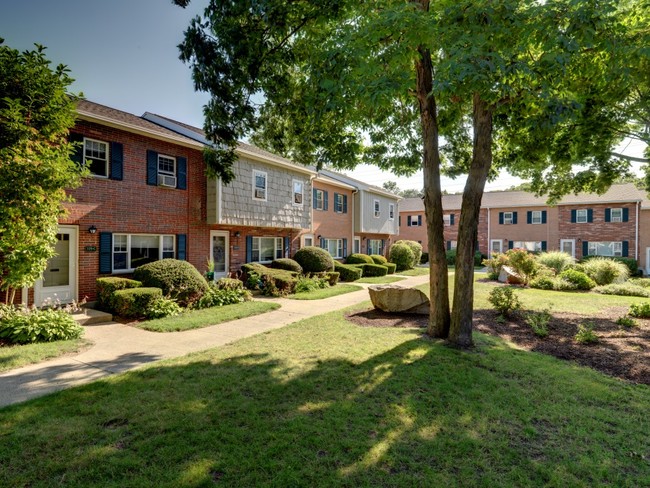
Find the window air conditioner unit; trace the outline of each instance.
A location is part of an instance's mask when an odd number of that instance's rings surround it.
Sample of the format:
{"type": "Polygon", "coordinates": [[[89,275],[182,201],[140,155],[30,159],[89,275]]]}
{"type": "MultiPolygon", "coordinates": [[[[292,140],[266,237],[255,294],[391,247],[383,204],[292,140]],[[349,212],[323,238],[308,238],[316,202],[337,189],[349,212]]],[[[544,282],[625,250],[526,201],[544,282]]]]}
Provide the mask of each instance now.
{"type": "Polygon", "coordinates": [[[167,187],[176,188],[176,177],[174,176],[158,174],[158,185],[167,187]]]}

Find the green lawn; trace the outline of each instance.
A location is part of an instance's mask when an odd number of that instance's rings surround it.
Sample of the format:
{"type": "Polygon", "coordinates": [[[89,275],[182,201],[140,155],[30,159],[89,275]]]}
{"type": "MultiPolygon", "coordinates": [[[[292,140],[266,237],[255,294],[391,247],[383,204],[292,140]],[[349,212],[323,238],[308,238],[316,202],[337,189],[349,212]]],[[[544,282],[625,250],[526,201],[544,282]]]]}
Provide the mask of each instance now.
{"type": "Polygon", "coordinates": [[[287,298],[298,300],[317,300],[361,290],[363,288],[359,286],[348,284],[338,284],[333,286],[308,292],[303,292],[288,296],[287,298]]]}
{"type": "Polygon", "coordinates": [[[358,279],[353,283],[361,283],[382,284],[386,284],[401,281],[407,279],[407,278],[401,276],[387,275],[386,276],[374,277],[369,277],[358,279]]]}
{"type": "Polygon", "coordinates": [[[175,317],[168,317],[160,319],[156,319],[137,323],[137,327],[150,331],[161,332],[174,332],[187,330],[209,326],[264,313],[279,308],[279,304],[269,302],[251,301],[241,303],[190,311],[175,317]]]}
{"type": "Polygon", "coordinates": [[[72,340],[20,345],[6,346],[0,347],[0,372],[9,370],[51,359],[68,354],[76,353],[91,346],[92,342],[82,338],[72,340]]]}
{"type": "Polygon", "coordinates": [[[403,271],[396,272],[396,274],[402,275],[405,276],[419,276],[428,275],[429,273],[429,268],[428,266],[426,267],[418,267],[411,269],[403,271]]]}
{"type": "Polygon", "coordinates": [[[422,330],[359,327],[344,320],[342,312],[333,312],[217,349],[167,361],[19,405],[0,410],[0,486],[171,487],[228,486],[396,486],[521,487],[532,486],[650,486],[650,388],[629,384],[548,356],[515,349],[495,338],[477,335],[477,350],[466,353],[422,337],[422,330]]]}

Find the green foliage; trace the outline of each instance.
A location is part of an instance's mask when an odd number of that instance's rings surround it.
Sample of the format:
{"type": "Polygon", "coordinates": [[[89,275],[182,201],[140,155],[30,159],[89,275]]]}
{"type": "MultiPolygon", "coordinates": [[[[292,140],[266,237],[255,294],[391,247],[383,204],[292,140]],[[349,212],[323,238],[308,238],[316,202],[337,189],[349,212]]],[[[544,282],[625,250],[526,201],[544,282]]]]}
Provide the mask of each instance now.
{"type": "Polygon", "coordinates": [[[114,312],[120,316],[130,318],[139,318],[148,317],[149,311],[154,303],[163,298],[163,293],[160,288],[150,287],[144,287],[140,288],[133,288],[123,289],[115,291],[113,296],[114,312]]]}
{"type": "Polygon", "coordinates": [[[114,292],[122,289],[142,287],[142,282],[125,278],[115,277],[105,277],[96,279],[97,289],[97,307],[101,310],[109,312],[114,311],[114,292]]]}
{"type": "Polygon", "coordinates": [[[244,289],[244,284],[241,280],[230,278],[221,278],[214,283],[217,289],[221,289],[236,290],[244,289]]]}
{"type": "Polygon", "coordinates": [[[599,342],[599,338],[598,334],[594,330],[594,323],[583,323],[578,326],[578,330],[574,338],[576,342],[587,345],[592,344],[599,342]]]}
{"type": "Polygon", "coordinates": [[[633,278],[629,280],[629,283],[646,288],[650,288],[650,278],[633,278]]]}
{"type": "MultiPolygon", "coordinates": [[[[366,254],[354,253],[349,255],[346,259],[346,264],[371,264],[375,263],[374,258],[366,254]]],[[[380,262],[376,264],[381,264],[380,262]]]]}
{"type": "Polygon", "coordinates": [[[596,282],[590,278],[587,274],[581,272],[574,269],[568,269],[559,274],[559,278],[575,285],[577,289],[582,290],[590,290],[596,286],[596,282]]]}
{"type": "Polygon", "coordinates": [[[626,265],[629,271],[629,276],[639,276],[639,268],[638,261],[635,259],[627,257],[612,257],[613,260],[618,261],[626,265]]]}
{"type": "Polygon", "coordinates": [[[536,260],[534,255],[523,249],[512,249],[505,252],[508,260],[508,264],[522,280],[527,285],[531,279],[535,277],[539,269],[539,265],[536,260]]]}
{"type": "Polygon", "coordinates": [[[631,304],[628,314],[632,316],[639,318],[650,318],[650,302],[641,302],[643,303],[631,304]]]}
{"type": "Polygon", "coordinates": [[[301,265],[296,261],[292,259],[288,258],[282,258],[274,260],[271,264],[272,268],[280,269],[295,272],[302,275],[303,270],[301,265]]]}
{"type": "Polygon", "coordinates": [[[369,256],[372,260],[374,264],[384,265],[389,262],[388,261],[384,256],[375,254],[373,254],[369,256]]]}
{"type": "Polygon", "coordinates": [[[585,273],[599,285],[605,285],[617,282],[623,282],[629,278],[629,269],[625,264],[611,259],[600,257],[594,257],[582,262],[581,265],[585,273]]]}
{"type": "Polygon", "coordinates": [[[263,265],[256,263],[248,263],[241,266],[247,278],[246,286],[251,289],[256,290],[260,290],[264,295],[271,296],[281,296],[293,293],[296,284],[298,280],[297,273],[290,271],[279,269],[269,268],[263,265]]]}
{"type": "Polygon", "coordinates": [[[315,277],[303,277],[298,279],[295,288],[295,293],[310,292],[318,289],[322,289],[328,287],[328,280],[323,278],[315,277]]]}
{"type": "Polygon", "coordinates": [[[415,241],[409,240],[399,240],[394,243],[397,244],[404,244],[408,246],[411,250],[413,254],[413,259],[412,263],[409,267],[409,269],[415,267],[416,264],[420,263],[421,258],[423,249],[421,244],[415,241]]]}
{"type": "Polygon", "coordinates": [[[451,249],[447,251],[446,252],[446,259],[448,266],[455,266],[457,251],[456,249],[451,249]]]}
{"type": "Polygon", "coordinates": [[[362,270],[351,265],[347,265],[335,262],[335,271],[340,273],[340,279],[345,282],[352,282],[357,280],[362,277],[362,270]]]}
{"type": "Polygon", "coordinates": [[[429,256],[428,252],[423,252],[420,260],[420,264],[425,264],[429,262],[429,256]]]}
{"type": "Polygon", "coordinates": [[[35,50],[20,52],[3,45],[0,38],[0,142],[0,290],[10,290],[11,301],[16,289],[33,286],[46,267],[48,259],[54,255],[58,218],[64,213],[61,204],[67,200],[65,189],[79,186],[84,171],[70,160],[74,148],[67,140],[69,129],[74,126],[76,97],[66,91],[73,80],[69,77],[67,68],[62,65],[52,68],[45,55],[45,47],[37,46],[35,50]]]}
{"type": "Polygon", "coordinates": [[[480,251],[476,251],[474,255],[474,266],[477,267],[481,266],[483,261],[485,260],[486,256],[481,253],[480,251]]]}
{"type": "Polygon", "coordinates": [[[83,333],[83,328],[77,324],[70,314],[62,310],[53,309],[17,308],[10,306],[0,306],[0,338],[14,344],[23,344],[67,340],[79,338],[83,333]]]}
{"type": "Polygon", "coordinates": [[[396,265],[396,270],[397,272],[413,268],[414,267],[415,257],[410,246],[402,243],[395,243],[390,247],[389,260],[396,265]]]}
{"type": "Polygon", "coordinates": [[[231,280],[234,281],[238,281],[242,286],[234,287],[230,285],[224,286],[224,283],[220,286],[218,282],[210,285],[208,290],[204,294],[197,303],[197,307],[201,309],[213,307],[218,307],[226,305],[248,301],[252,300],[252,295],[250,291],[243,288],[243,283],[238,280],[231,280]]]}
{"type": "Polygon", "coordinates": [[[307,246],[298,250],[294,256],[294,258],[302,267],[304,273],[317,273],[330,271],[334,270],[334,260],[327,250],[313,246],[307,246]]]}
{"type": "Polygon", "coordinates": [[[146,317],[149,319],[154,319],[177,316],[181,314],[183,310],[174,300],[163,297],[152,301],[146,311],[146,317]]]}
{"type": "Polygon", "coordinates": [[[515,312],[521,308],[521,303],[518,296],[511,287],[496,287],[490,291],[488,298],[489,303],[504,317],[510,316],[515,312]]]}
{"type": "Polygon", "coordinates": [[[537,336],[543,338],[548,336],[548,325],[552,317],[548,309],[539,312],[535,311],[528,312],[525,317],[526,322],[537,336]]]}
{"type": "Polygon", "coordinates": [[[556,251],[552,251],[548,252],[543,252],[535,257],[539,264],[547,267],[553,270],[556,275],[559,274],[573,264],[575,261],[573,257],[567,253],[556,251]]]}
{"type": "Polygon", "coordinates": [[[135,269],[134,274],[134,278],[142,282],[145,287],[153,287],[162,289],[164,295],[176,300],[182,306],[188,306],[194,303],[207,291],[208,287],[207,281],[195,267],[190,262],[173,259],[164,259],[148,263],[135,269]]]}
{"type": "Polygon", "coordinates": [[[397,265],[394,263],[388,262],[382,265],[386,267],[387,267],[387,274],[394,274],[396,270],[397,265]]]}
{"type": "Polygon", "coordinates": [[[617,284],[612,284],[595,287],[594,291],[598,293],[610,295],[631,296],[646,297],[650,297],[650,289],[629,283],[615,283],[617,284]]]}
{"type": "Polygon", "coordinates": [[[375,264],[365,264],[363,270],[363,277],[375,277],[386,276],[388,273],[388,267],[383,265],[375,264]]]}
{"type": "Polygon", "coordinates": [[[340,272],[336,271],[331,271],[333,272],[328,272],[327,275],[328,282],[330,286],[335,286],[338,282],[340,276],[340,272]]]}
{"type": "Polygon", "coordinates": [[[636,327],[638,324],[633,318],[625,316],[622,316],[617,319],[615,323],[624,327],[630,328],[632,327],[636,327]]]}
{"type": "Polygon", "coordinates": [[[530,287],[544,290],[567,291],[574,291],[579,289],[577,284],[560,277],[557,277],[545,275],[541,275],[534,278],[529,284],[530,287]]]}
{"type": "MultiPolygon", "coordinates": [[[[482,260],[482,265],[488,267],[488,278],[492,280],[498,280],[501,273],[502,267],[508,265],[508,258],[506,254],[502,253],[492,253],[490,258],[482,260]]],[[[454,255],[454,261],[455,259],[455,253],[454,255]]]]}

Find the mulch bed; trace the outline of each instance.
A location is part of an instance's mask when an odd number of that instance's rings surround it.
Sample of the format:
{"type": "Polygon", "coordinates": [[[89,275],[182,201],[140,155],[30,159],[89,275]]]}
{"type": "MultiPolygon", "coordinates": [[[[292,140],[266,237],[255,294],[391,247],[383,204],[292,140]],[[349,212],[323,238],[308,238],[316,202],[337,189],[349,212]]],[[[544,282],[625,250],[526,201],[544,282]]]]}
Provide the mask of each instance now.
{"type": "MultiPolygon", "coordinates": [[[[554,313],[548,325],[549,336],[540,339],[525,322],[523,317],[517,317],[504,322],[497,321],[498,314],[491,310],[475,310],[474,315],[474,330],[503,338],[524,349],[551,355],[561,359],[570,360],[612,376],[624,379],[635,383],[650,384],[650,320],[636,319],[638,326],[629,328],[615,324],[616,319],[627,313],[627,307],[614,307],[602,311],[594,316],[586,317],[582,315],[567,313],[554,313]],[[585,323],[593,324],[593,330],[599,335],[599,343],[586,345],[577,343],[574,339],[579,325],[585,323]]],[[[373,309],[346,315],[347,319],[358,325],[368,327],[426,327],[428,319],[426,315],[404,314],[392,314],[373,309]]]]}

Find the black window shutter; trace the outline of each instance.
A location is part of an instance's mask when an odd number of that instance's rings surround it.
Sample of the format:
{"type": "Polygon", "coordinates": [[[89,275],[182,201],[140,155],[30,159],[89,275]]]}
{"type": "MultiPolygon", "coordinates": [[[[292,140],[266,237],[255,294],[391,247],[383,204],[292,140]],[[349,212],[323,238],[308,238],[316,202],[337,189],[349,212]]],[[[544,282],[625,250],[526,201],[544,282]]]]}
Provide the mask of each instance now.
{"type": "Polygon", "coordinates": [[[629,220],[629,209],[627,208],[623,208],[622,210],[623,214],[622,218],[623,222],[628,222],[629,220]]]}
{"type": "Polygon", "coordinates": [[[582,246],[582,252],[583,258],[587,256],[588,256],[588,252],[589,248],[588,241],[583,241],[582,246]]]}
{"type": "Polygon", "coordinates": [[[605,211],[605,222],[611,222],[611,210],[610,208],[606,208],[605,211]]]}
{"type": "Polygon", "coordinates": [[[448,245],[446,247],[448,252],[449,251],[451,250],[451,242],[449,239],[446,244],[448,245]]]}
{"type": "Polygon", "coordinates": [[[532,211],[527,211],[527,224],[532,224],[532,211]]]}
{"type": "Polygon", "coordinates": [[[176,251],[178,260],[186,260],[187,237],[186,234],[177,234],[176,238],[177,242],[177,249],[176,251]]]}
{"type": "Polygon", "coordinates": [[[347,256],[348,247],[347,249],[348,244],[348,240],[346,239],[342,239],[343,243],[343,256],[344,258],[347,257],[347,256]]]}
{"type": "Polygon", "coordinates": [[[337,212],[338,212],[337,207],[336,209],[337,203],[337,199],[338,193],[335,192],[333,193],[334,197],[334,205],[335,203],[334,211],[337,212]]]}
{"type": "Polygon", "coordinates": [[[499,224],[502,225],[504,224],[504,212],[499,212],[499,224]]]}
{"type": "Polygon", "coordinates": [[[422,215],[418,215],[418,226],[422,226],[422,215]]]}
{"type": "Polygon", "coordinates": [[[592,223],[593,221],[593,209],[588,209],[587,212],[587,219],[588,223],[592,223]]]}
{"type": "Polygon", "coordinates": [[[83,153],[84,155],[83,140],[84,139],[83,135],[76,133],[69,133],[69,141],[72,143],[78,143],[74,149],[73,153],[71,154],[70,159],[80,167],[83,165],[83,153]]]}
{"type": "Polygon", "coordinates": [[[451,213],[453,214],[450,214],[450,226],[453,226],[454,224],[455,218],[455,214],[451,213]]]}
{"type": "Polygon", "coordinates": [[[343,195],[343,213],[347,213],[348,209],[347,208],[347,195],[343,195]]]}
{"type": "Polygon", "coordinates": [[[157,173],[158,157],[158,153],[151,150],[147,150],[147,185],[157,186],[157,173]]]}
{"type": "Polygon", "coordinates": [[[547,222],[547,211],[545,210],[543,211],[542,212],[542,224],[546,224],[547,222]]]}
{"type": "Polygon", "coordinates": [[[289,258],[291,253],[290,245],[290,241],[289,237],[284,237],[284,254],[285,258],[289,258]]]}
{"type": "Polygon", "coordinates": [[[251,236],[246,236],[246,262],[248,263],[252,262],[252,241],[253,237],[251,236]]]}
{"type": "Polygon", "coordinates": [[[177,157],[177,189],[183,190],[187,189],[187,159],[184,157],[177,157]]]}
{"type": "Polygon", "coordinates": [[[381,246],[379,250],[379,255],[383,255],[384,251],[385,241],[383,238],[381,241],[381,246]]]}
{"type": "Polygon", "coordinates": [[[402,215],[398,216],[398,225],[400,228],[402,224],[401,223],[401,216],[402,215]]]}
{"type": "Polygon", "coordinates": [[[508,242],[508,249],[513,249],[514,247],[514,241],[510,240],[508,242]]]}
{"type": "Polygon", "coordinates": [[[328,210],[328,193],[327,191],[323,191],[323,210],[328,210]]]}
{"type": "Polygon", "coordinates": [[[317,189],[313,188],[312,193],[312,206],[315,210],[317,207],[317,189]]]}
{"type": "Polygon", "coordinates": [[[412,224],[412,218],[409,214],[407,217],[407,226],[411,226],[412,224]]]}
{"type": "Polygon", "coordinates": [[[572,209],[571,212],[571,223],[576,223],[577,221],[577,211],[574,209],[572,209]]]}
{"type": "Polygon", "coordinates": [[[120,181],[123,180],[123,144],[115,142],[111,142],[110,167],[110,179],[116,180],[120,181]]]}
{"type": "Polygon", "coordinates": [[[112,233],[108,232],[100,232],[99,239],[99,274],[108,274],[112,272],[112,233]]]}
{"type": "Polygon", "coordinates": [[[518,212],[514,211],[516,212],[512,212],[512,222],[513,224],[517,224],[517,216],[518,212]]]}
{"type": "Polygon", "coordinates": [[[629,255],[629,241],[622,241],[622,257],[628,257],[629,255]]]}
{"type": "Polygon", "coordinates": [[[321,238],[320,241],[320,247],[324,249],[326,249],[326,240],[325,238],[321,238]]]}
{"type": "Polygon", "coordinates": [[[547,249],[547,241],[541,241],[541,251],[545,252],[547,249]]]}

